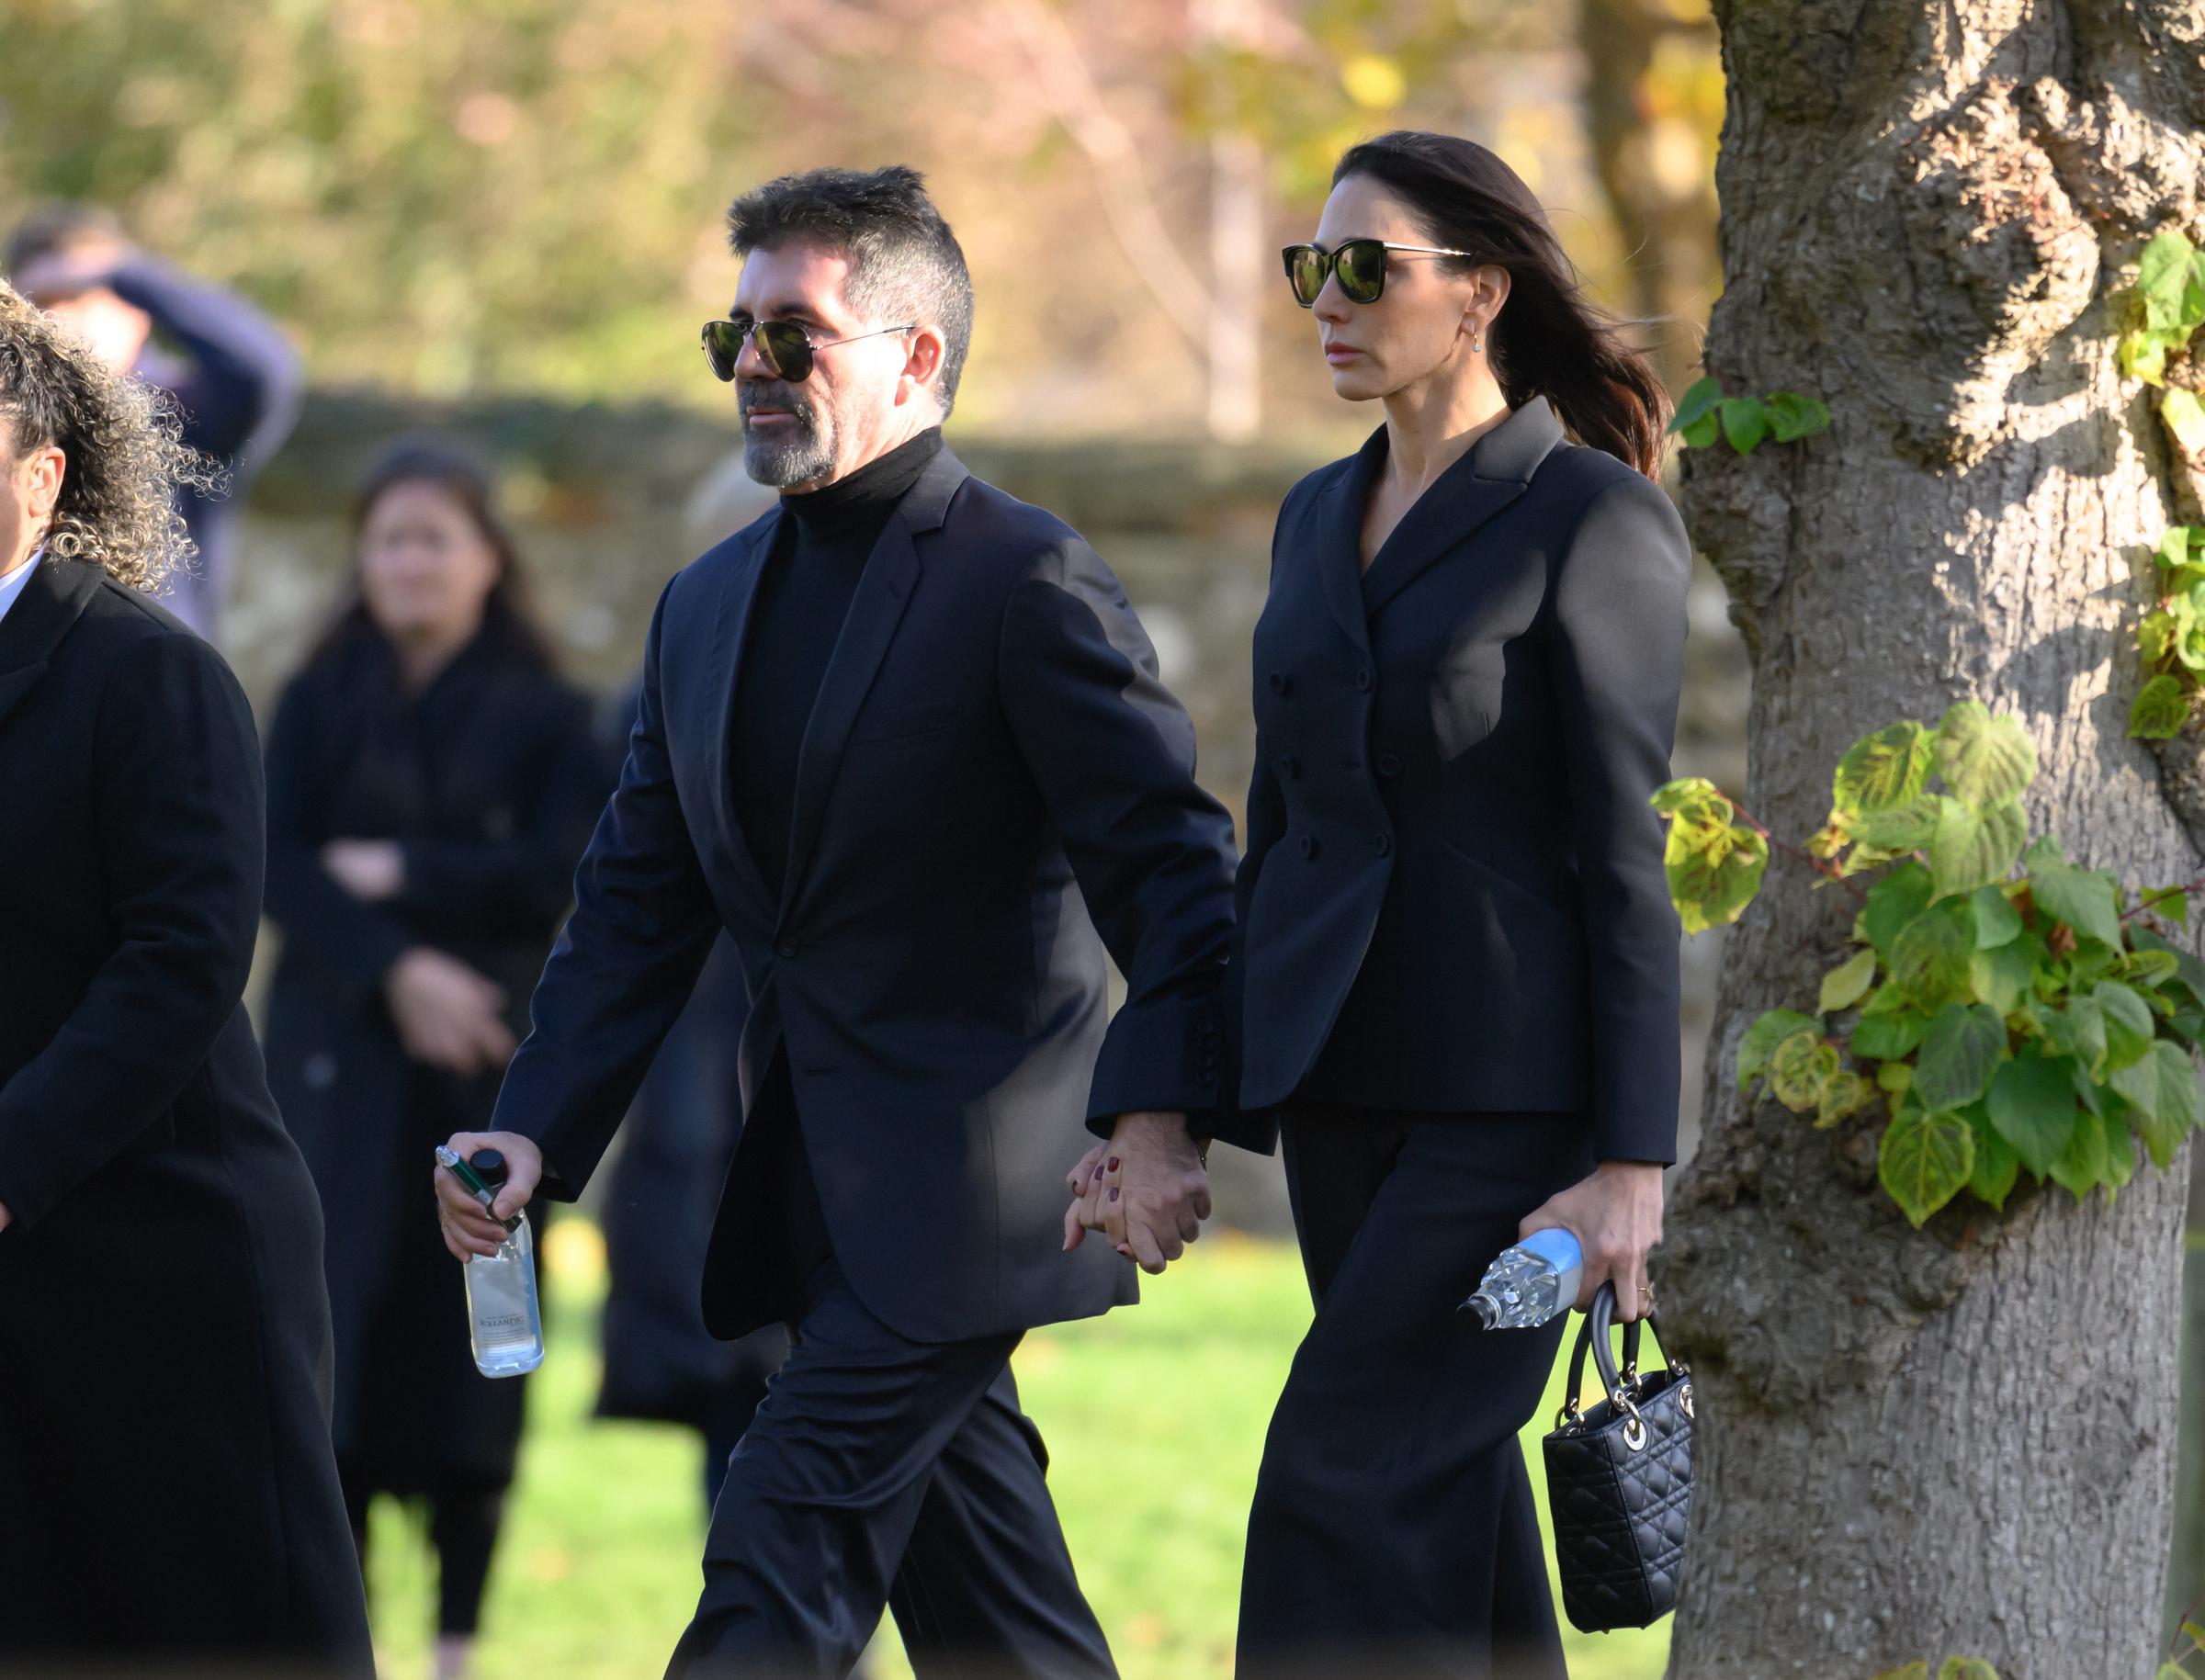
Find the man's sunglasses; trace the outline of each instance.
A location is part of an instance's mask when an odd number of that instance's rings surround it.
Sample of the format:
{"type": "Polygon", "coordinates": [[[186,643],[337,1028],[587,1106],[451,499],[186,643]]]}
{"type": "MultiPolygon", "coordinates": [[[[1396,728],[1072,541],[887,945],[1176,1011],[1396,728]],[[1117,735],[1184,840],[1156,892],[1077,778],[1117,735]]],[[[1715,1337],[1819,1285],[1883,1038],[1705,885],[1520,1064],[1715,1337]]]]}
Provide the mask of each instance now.
{"type": "Polygon", "coordinates": [[[769,374],[786,383],[801,383],[810,376],[818,350],[868,338],[911,331],[913,323],[887,327],[841,339],[814,340],[801,324],[786,321],[762,321],[737,317],[706,322],[702,330],[702,345],[714,375],[722,382],[732,381],[746,339],[753,347],[769,374]]]}
{"type": "Polygon", "coordinates": [[[1456,250],[1395,243],[1373,238],[1356,238],[1344,241],[1329,254],[1314,243],[1288,245],[1282,252],[1285,271],[1297,303],[1306,310],[1314,307],[1329,276],[1337,276],[1343,297],[1360,306],[1376,301],[1383,295],[1389,251],[1467,258],[1474,254],[1456,250]]]}

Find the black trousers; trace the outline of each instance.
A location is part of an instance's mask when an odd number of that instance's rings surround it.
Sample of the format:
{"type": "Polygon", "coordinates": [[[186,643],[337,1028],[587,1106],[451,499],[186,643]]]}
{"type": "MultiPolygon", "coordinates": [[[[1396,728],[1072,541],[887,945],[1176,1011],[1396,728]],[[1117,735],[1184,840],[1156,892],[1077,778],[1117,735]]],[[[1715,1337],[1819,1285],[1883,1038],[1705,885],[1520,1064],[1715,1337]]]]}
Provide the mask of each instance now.
{"type": "Polygon", "coordinates": [[[865,1309],[833,1260],[793,1117],[781,1104],[763,1102],[754,1123],[778,1126],[784,1238],[805,1286],[789,1355],[730,1458],[706,1541],[704,1592],[666,1673],[677,1676],[845,1676],[888,1608],[918,1677],[1110,1680],[1116,1674],[1106,1642],[1080,1588],[1045,1479],[1046,1453],[1037,1428],[1023,1415],[1008,1362],[1020,1336],[930,1345],[905,1339],[865,1309]]]}
{"type": "Polygon", "coordinates": [[[1567,1316],[1533,1329],[1480,1332],[1457,1320],[1455,1309],[1532,1209],[1593,1169],[1589,1128],[1581,1116],[1550,1113],[1430,1115],[1310,1107],[1290,1110],[1283,1125],[1284,1159],[1299,1241],[1317,1306],[1270,1426],[1249,1525],[1237,1670],[1243,1680],[1355,1673],[1482,1680],[1560,1680],[1566,1675],[1537,1516],[1516,1435],[1536,1411],[1567,1316]]]}

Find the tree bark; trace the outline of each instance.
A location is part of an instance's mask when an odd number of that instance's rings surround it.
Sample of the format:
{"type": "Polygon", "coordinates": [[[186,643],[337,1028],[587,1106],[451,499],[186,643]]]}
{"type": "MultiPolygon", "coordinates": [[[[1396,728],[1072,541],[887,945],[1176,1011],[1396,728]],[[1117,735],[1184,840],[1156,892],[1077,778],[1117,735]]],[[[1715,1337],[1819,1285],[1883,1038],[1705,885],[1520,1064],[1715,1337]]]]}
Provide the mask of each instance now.
{"type": "MultiPolygon", "coordinates": [[[[1798,445],[1688,452],[1685,502],[1698,541],[1724,579],[1754,664],[1746,806],[1781,837],[1799,840],[1825,818],[1837,760],[1863,733],[1970,696],[2026,721],[2041,766],[2025,801],[2032,833],[2056,832],[2071,858],[2154,886],[2196,874],[2200,847],[2163,794],[2154,754],[2124,734],[2139,676],[2132,630],[2154,589],[2146,551],[2174,517],[2168,448],[2143,389],[2119,380],[2113,354],[2123,272],[2152,231],[2198,226],[2205,7],[2165,0],[1717,0],[1730,100],[1718,169],[1726,289],[1712,318],[1707,363],[1733,396],[1795,389],[1828,401],[1833,431],[1798,445]]],[[[1839,958],[1854,903],[1781,857],[1728,944],[1706,1067],[1703,1145],[1679,1185],[1659,1267],[1664,1320],[1692,1363],[1701,1399],[1699,1483],[1669,1673],[1679,1680],[1861,1679],[1909,1659],[1979,1655],[2009,1680],[2120,1680],[2151,1674],[2171,1527],[2185,1160],[2081,1206],[2058,1187],[2017,1192],[2003,1217],[1964,1199],[1914,1233],[1874,1181],[1879,1111],[1831,1133],[1736,1090],[1736,1041],[1765,1007],[1812,1008],[1820,975],[1839,958]]]]}

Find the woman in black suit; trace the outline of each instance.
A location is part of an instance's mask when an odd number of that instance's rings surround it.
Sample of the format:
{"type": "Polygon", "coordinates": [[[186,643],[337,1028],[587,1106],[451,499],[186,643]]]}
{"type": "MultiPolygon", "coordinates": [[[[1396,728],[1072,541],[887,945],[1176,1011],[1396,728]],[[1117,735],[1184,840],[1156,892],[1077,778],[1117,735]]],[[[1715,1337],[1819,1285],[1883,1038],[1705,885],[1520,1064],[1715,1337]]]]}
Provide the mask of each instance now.
{"type": "Polygon", "coordinates": [[[152,389],[111,374],[82,345],[0,284],[0,1673],[167,1671],[371,1674],[367,1622],[328,1438],[330,1317],[321,1268],[322,1223],[305,1165],[279,1121],[242,1001],[261,913],[264,842],[261,769],[249,706],[220,657],[149,598],[187,551],[171,501],[180,484],[209,485],[152,389]]]}
{"type": "Polygon", "coordinates": [[[1280,1110],[1290,1190],[1317,1313],[1273,1416],[1250,1517],[1240,1627],[1241,1674],[1372,1671],[1542,1677],[1564,1673],[1537,1519],[1515,1437],[1536,1409],[1564,1325],[1476,1333],[1454,1314],[1496,1254],[1536,1227],[1568,1226],[1588,1256],[1579,1303],[1612,1277],[1626,1320],[1643,1314],[1679,1101],[1679,924],[1664,886],[1662,829],[1646,798],[1667,778],[1681,673],[1690,549],[1678,515],[1656,482],[1666,399],[1649,369],[1582,300],[1537,199],[1492,152],[1457,138],[1399,132],[1351,149],[1340,163],[1314,243],[1285,254],[1299,301],[1312,308],[1338,394],[1385,404],[1385,422],[1359,453],[1302,480],[1283,504],[1254,660],[1258,741],[1235,962],[1243,1107],[1280,1110]]]}
{"type": "Polygon", "coordinates": [[[408,442],[385,457],[358,497],[356,595],[284,693],[269,735],[269,914],[285,936],[267,1014],[270,1077],[323,1196],[337,1352],[336,1448],[356,1539],[365,1550],[368,1505],[378,1491],[424,1499],[439,1562],[439,1674],[466,1669],[522,1425],[525,1380],[487,1381],[473,1367],[463,1297],[422,1188],[436,1143],[487,1123],[503,1072],[526,1025],[526,1001],[569,903],[572,873],[609,786],[584,695],[560,681],[523,600],[520,567],[481,469],[446,446],[408,442]]]}

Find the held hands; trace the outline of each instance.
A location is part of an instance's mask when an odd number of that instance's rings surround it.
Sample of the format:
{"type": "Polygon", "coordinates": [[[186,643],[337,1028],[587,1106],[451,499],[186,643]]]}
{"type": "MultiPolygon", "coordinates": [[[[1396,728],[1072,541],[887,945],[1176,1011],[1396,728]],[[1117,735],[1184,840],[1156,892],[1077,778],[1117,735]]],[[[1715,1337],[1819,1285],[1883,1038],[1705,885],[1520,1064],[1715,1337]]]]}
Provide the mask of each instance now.
{"type": "Polygon", "coordinates": [[[1213,1211],[1209,1182],[1197,1146],[1187,1132],[1185,1115],[1174,1112],[1131,1112],[1118,1117],[1111,1142],[1094,1145],[1067,1177],[1073,1198],[1065,1215],[1066,1252],[1078,1248],[1090,1230],[1102,1232],[1116,1251],[1151,1274],[1161,1274],[1170,1261],[1182,1257],[1184,1246],[1198,1239],[1201,1223],[1213,1211]]]}
{"type": "Polygon", "coordinates": [[[405,1054],[413,1060],[464,1076],[503,1069],[514,1054],[517,1044],[503,1016],[505,990],[469,965],[431,947],[416,946],[404,951],[385,975],[383,991],[405,1054]]]}
{"type": "Polygon", "coordinates": [[[1585,1257],[1577,1308],[1588,1311],[1601,1282],[1611,1278],[1615,1284],[1617,1322],[1631,1322],[1644,1317],[1653,1305],[1647,1270],[1648,1251],[1662,1239],[1663,1167],[1650,1163],[1610,1161],[1601,1163],[1591,1175],[1549,1199],[1520,1223],[1519,1240],[1545,1228],[1565,1227],[1577,1239],[1585,1257]]]}
{"type": "Polygon", "coordinates": [[[500,1151],[507,1161],[508,1179],[497,1193],[494,1220],[449,1170],[439,1165],[434,1168],[434,1184],[438,1208],[438,1221],[447,1250],[462,1262],[475,1255],[494,1256],[508,1235],[498,1221],[514,1216],[528,1204],[542,1177],[542,1155],[537,1144],[520,1133],[457,1133],[446,1145],[465,1160],[484,1147],[500,1151]]]}
{"type": "Polygon", "coordinates": [[[397,896],[405,887],[404,852],[400,843],[390,840],[336,839],[325,843],[320,856],[323,869],[348,895],[365,902],[382,902],[397,896]]]}

